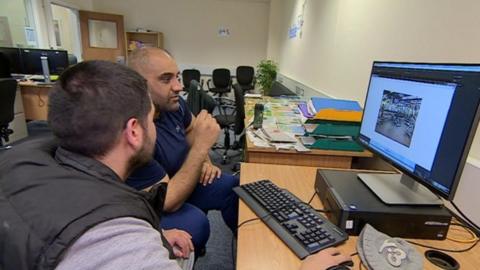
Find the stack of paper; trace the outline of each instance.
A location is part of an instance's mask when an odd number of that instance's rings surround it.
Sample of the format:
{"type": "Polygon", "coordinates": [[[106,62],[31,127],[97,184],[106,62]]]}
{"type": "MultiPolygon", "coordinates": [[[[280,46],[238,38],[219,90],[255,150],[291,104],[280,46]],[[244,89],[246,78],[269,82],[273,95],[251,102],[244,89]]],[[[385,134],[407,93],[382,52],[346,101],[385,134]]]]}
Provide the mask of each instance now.
{"type": "Polygon", "coordinates": [[[363,151],[363,148],[357,144],[355,140],[359,133],[360,123],[362,116],[362,109],[358,102],[350,100],[344,100],[316,97],[312,97],[309,103],[299,104],[299,109],[306,120],[304,126],[306,130],[305,136],[312,138],[308,139],[301,139],[309,142],[308,147],[329,150],[359,151],[363,151]]]}

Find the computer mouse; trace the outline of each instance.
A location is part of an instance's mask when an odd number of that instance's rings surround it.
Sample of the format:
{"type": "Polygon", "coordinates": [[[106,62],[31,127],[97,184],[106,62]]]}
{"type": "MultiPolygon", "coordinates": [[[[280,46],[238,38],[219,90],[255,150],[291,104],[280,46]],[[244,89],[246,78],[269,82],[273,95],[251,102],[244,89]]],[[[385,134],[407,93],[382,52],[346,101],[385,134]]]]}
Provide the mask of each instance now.
{"type": "Polygon", "coordinates": [[[330,266],[332,267],[327,268],[327,270],[347,270],[351,269],[348,267],[352,267],[354,265],[353,261],[349,260],[341,263],[335,266],[330,266]]]}

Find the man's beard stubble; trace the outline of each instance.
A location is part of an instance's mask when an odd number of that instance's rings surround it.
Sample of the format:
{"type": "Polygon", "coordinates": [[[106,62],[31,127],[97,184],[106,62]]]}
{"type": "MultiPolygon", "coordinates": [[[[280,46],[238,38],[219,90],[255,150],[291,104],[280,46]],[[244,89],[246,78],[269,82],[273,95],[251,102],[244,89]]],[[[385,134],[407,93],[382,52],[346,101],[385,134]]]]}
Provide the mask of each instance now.
{"type": "Polygon", "coordinates": [[[127,169],[128,175],[129,175],[136,169],[144,165],[148,164],[149,161],[153,158],[154,146],[155,145],[153,141],[145,134],[144,138],[144,142],[145,142],[139,150],[134,156],[132,156],[128,162],[127,169]]]}

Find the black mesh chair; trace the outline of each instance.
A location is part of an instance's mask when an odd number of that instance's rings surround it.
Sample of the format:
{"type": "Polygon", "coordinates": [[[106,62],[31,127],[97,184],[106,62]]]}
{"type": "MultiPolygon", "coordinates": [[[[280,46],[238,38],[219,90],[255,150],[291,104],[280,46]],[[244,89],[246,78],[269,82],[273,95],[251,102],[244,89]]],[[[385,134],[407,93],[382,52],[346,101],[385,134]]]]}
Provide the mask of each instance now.
{"type": "Polygon", "coordinates": [[[200,111],[204,109],[208,111],[211,115],[216,106],[216,101],[206,92],[200,87],[199,83],[195,80],[190,80],[189,87],[185,90],[188,95],[186,101],[186,103],[192,113],[197,116],[200,111]]]}
{"type": "Polygon", "coordinates": [[[203,88],[203,80],[201,80],[201,74],[199,70],[195,69],[186,69],[182,71],[182,80],[184,87],[184,91],[188,91],[190,84],[191,81],[194,80],[198,83],[200,83],[200,88],[204,89],[203,88]]]}
{"type": "Polygon", "coordinates": [[[9,142],[9,136],[13,133],[13,129],[9,129],[9,123],[14,120],[14,108],[15,98],[17,87],[17,83],[15,79],[9,78],[2,78],[0,81],[0,149],[6,149],[9,147],[4,147],[4,142],[9,142]]]}
{"type": "Polygon", "coordinates": [[[74,54],[70,54],[70,53],[67,55],[68,59],[68,65],[71,66],[77,64],[78,61],[76,56],[74,54]]]}
{"type": "Polygon", "coordinates": [[[230,149],[234,149],[237,150],[243,148],[244,144],[244,134],[245,126],[244,121],[245,117],[244,100],[244,94],[243,90],[239,84],[233,85],[235,97],[235,106],[227,105],[222,106],[227,107],[222,110],[219,110],[220,114],[215,116],[216,121],[224,131],[224,145],[221,147],[216,147],[216,149],[220,148],[224,150],[222,154],[222,163],[225,164],[228,162],[229,158],[228,154],[230,149]],[[231,144],[230,137],[230,131],[233,130],[235,138],[233,144],[231,144]],[[226,113],[228,111],[231,113],[226,113]]]}
{"type": "Polygon", "coordinates": [[[232,81],[231,77],[230,70],[223,68],[219,68],[212,71],[212,79],[207,80],[207,86],[212,93],[217,94],[220,98],[225,94],[230,92],[231,91],[232,81]]]}
{"type": "Polygon", "coordinates": [[[238,66],[236,70],[236,79],[239,85],[240,85],[244,92],[248,92],[249,91],[254,90],[256,81],[254,74],[254,68],[250,66],[238,66]]]}

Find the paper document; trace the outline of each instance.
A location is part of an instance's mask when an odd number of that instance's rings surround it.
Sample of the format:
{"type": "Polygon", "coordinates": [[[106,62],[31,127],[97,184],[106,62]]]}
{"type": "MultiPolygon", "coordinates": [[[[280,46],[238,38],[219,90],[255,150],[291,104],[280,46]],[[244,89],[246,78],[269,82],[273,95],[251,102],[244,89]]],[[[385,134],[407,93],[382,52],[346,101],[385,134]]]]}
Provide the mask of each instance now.
{"type": "Polygon", "coordinates": [[[246,98],[261,98],[262,96],[263,95],[259,94],[248,93],[243,96],[246,98]]]}
{"type": "Polygon", "coordinates": [[[278,129],[266,128],[262,128],[263,133],[264,133],[269,140],[270,142],[289,143],[295,143],[297,142],[296,138],[293,137],[278,129]]]}

